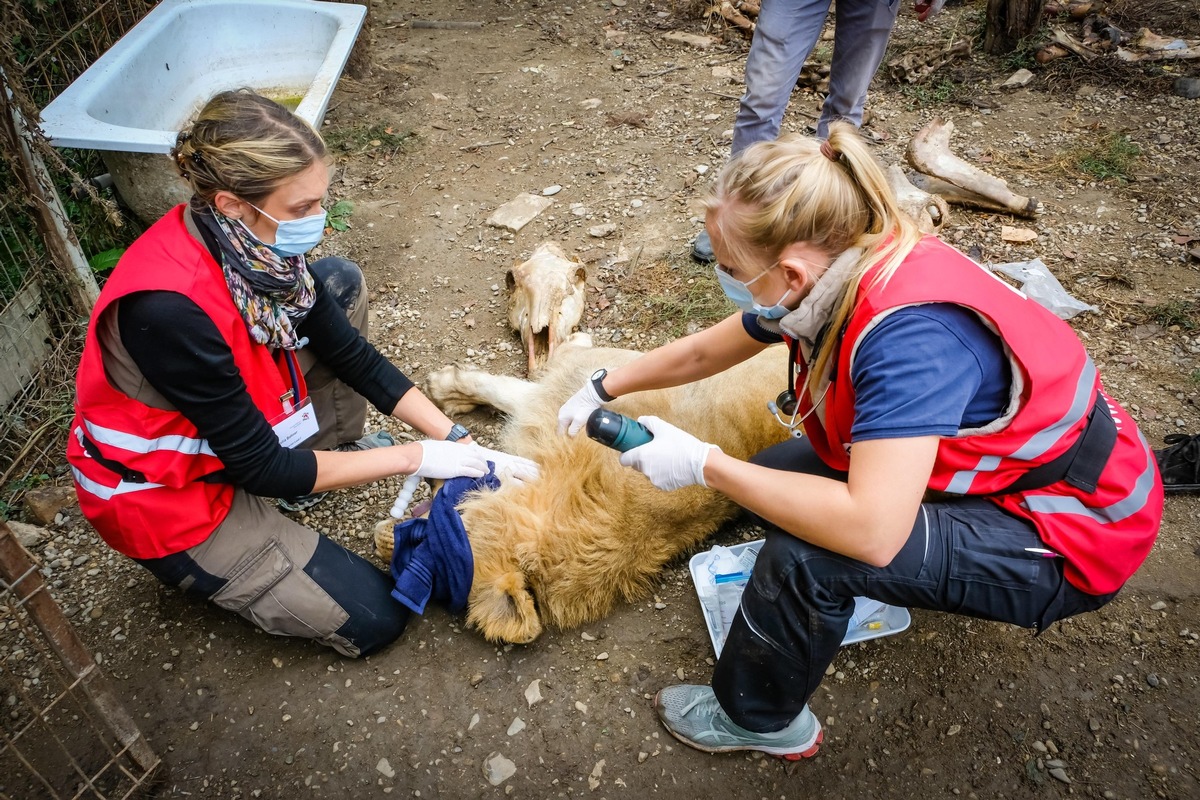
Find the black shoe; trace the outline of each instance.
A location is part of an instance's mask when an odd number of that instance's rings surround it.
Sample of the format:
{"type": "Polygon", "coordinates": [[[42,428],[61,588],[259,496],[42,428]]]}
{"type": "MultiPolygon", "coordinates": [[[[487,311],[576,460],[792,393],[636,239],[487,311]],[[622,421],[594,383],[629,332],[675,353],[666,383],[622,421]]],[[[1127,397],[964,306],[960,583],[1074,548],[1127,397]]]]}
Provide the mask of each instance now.
{"type": "Polygon", "coordinates": [[[702,230],[697,236],[693,243],[691,252],[692,258],[698,262],[707,264],[714,262],[716,258],[712,248],[710,238],[706,230],[702,230]]]}
{"type": "Polygon", "coordinates": [[[1159,470],[1164,484],[1164,491],[1168,493],[1200,491],[1200,435],[1170,434],[1163,438],[1168,447],[1154,451],[1159,470]]]}

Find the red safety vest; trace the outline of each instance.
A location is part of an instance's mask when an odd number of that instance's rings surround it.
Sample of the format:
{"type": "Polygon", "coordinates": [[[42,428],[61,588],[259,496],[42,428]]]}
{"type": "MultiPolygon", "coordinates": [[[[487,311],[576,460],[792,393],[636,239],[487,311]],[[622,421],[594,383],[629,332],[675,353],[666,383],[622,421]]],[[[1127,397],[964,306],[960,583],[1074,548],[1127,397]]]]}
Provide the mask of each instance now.
{"type": "MultiPolygon", "coordinates": [[[[204,541],[224,520],[231,506],[235,488],[219,474],[224,465],[181,412],[148,407],[118,391],[107,381],[97,330],[98,321],[112,304],[129,293],[150,290],[178,292],[192,300],[211,318],[227,344],[254,403],[268,421],[276,420],[295,391],[284,354],[254,342],[231,298],[221,268],[185,227],[182,206],[178,206],[144,233],[124,254],[102,291],[90,321],[77,379],[75,412],[67,452],[83,514],[111,547],[134,558],[155,558],[179,552],[204,541]]],[[[295,369],[299,392],[304,397],[303,374],[295,369]]]]}
{"type": "MultiPolygon", "coordinates": [[[[855,353],[864,336],[889,313],[903,307],[935,302],[953,303],[974,310],[998,333],[1008,351],[1017,398],[1001,422],[941,440],[928,488],[957,495],[986,495],[1010,513],[1031,520],[1048,548],[1065,557],[1065,577],[1080,590],[1096,595],[1116,592],[1147,557],[1161,524],[1163,501],[1161,480],[1150,448],[1130,416],[1103,391],[1096,368],[1072,329],[1054,315],[941,241],[929,236],[920,242],[887,282],[873,286],[870,273],[861,281],[856,307],[838,339],[831,383],[816,412],[804,420],[804,429],[821,458],[833,468],[848,471],[856,396],[850,376],[855,353]],[[1012,484],[1043,464],[1051,470],[1073,456],[1071,447],[1101,440],[1109,457],[1081,465],[1082,481],[1073,475],[1041,487],[1014,491],[1012,484]],[[1099,415],[1092,428],[1088,417],[1099,415]]],[[[811,411],[811,392],[805,392],[800,405],[801,414],[811,411]]],[[[806,364],[798,357],[802,376],[806,364]]]]}

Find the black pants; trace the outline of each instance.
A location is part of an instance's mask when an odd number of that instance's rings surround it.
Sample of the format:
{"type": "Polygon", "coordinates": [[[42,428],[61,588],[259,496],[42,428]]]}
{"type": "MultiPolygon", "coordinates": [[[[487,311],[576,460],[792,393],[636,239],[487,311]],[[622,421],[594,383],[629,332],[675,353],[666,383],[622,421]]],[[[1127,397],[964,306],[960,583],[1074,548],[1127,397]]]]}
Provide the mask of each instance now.
{"type": "MultiPolygon", "coordinates": [[[[799,715],[835,656],[848,627],[856,595],[895,605],[945,611],[1042,630],[1056,620],[1098,608],[1116,595],[1094,596],[1081,592],[1064,579],[1062,560],[1027,552],[1025,548],[1044,547],[1032,525],[982,498],[923,503],[906,544],[888,566],[881,568],[811,545],[768,524],[766,538],[713,675],[713,689],[723,709],[737,724],[758,733],[779,730],[799,715]]],[[[845,475],[825,467],[807,439],[793,439],[759,453],[752,461],[769,467],[845,480],[845,475]]]]}

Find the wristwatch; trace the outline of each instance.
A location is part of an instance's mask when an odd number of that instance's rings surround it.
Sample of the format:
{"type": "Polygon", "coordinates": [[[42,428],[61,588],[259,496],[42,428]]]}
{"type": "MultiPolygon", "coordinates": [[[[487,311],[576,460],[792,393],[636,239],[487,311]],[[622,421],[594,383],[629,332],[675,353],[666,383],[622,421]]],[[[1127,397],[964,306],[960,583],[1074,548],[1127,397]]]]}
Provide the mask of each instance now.
{"type": "Polygon", "coordinates": [[[607,375],[607,370],[602,368],[595,371],[591,376],[591,383],[597,395],[605,402],[610,402],[617,399],[604,390],[603,380],[607,375]]]}
{"type": "Polygon", "coordinates": [[[455,423],[452,426],[449,432],[445,438],[446,441],[455,442],[466,437],[470,436],[470,431],[461,424],[455,423]]]}

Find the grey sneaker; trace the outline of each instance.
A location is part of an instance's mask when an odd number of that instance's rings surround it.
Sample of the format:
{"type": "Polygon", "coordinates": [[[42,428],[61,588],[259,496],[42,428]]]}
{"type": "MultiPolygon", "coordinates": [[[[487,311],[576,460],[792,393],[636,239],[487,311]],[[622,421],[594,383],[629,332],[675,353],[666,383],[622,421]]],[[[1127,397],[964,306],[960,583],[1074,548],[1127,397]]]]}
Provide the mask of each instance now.
{"type": "Polygon", "coordinates": [[[716,260],[715,254],[712,248],[710,237],[706,230],[701,230],[693,242],[691,253],[693,259],[699,263],[708,264],[716,260]]]}
{"type": "MultiPolygon", "coordinates": [[[[337,445],[333,449],[340,452],[361,451],[394,445],[394,438],[386,431],[380,431],[364,436],[355,441],[337,445]]],[[[293,498],[279,498],[276,503],[284,511],[294,513],[312,508],[326,498],[327,492],[317,492],[293,498]]]]}
{"type": "Polygon", "coordinates": [[[653,705],[659,717],[670,733],[685,744],[702,751],[713,753],[747,750],[759,751],[794,761],[815,755],[823,738],[823,732],[817,718],[806,706],[799,717],[782,730],[769,733],[756,733],[738,726],[723,712],[710,686],[688,685],[676,685],[659,690],[653,705]]]}

